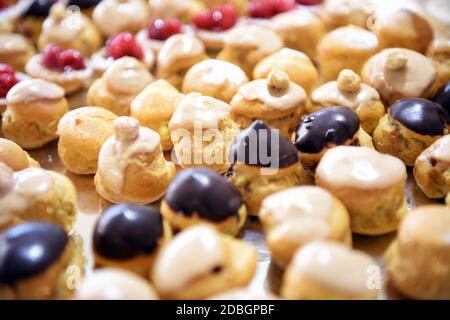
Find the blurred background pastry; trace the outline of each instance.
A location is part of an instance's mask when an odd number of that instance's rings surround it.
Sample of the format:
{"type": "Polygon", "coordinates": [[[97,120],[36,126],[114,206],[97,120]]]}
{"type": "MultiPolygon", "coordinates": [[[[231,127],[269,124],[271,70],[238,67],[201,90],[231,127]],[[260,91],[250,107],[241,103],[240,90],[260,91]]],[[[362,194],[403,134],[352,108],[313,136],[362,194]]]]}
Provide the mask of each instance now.
{"type": "Polygon", "coordinates": [[[205,5],[201,1],[195,0],[149,0],[150,11],[152,19],[156,19],[160,18],[162,19],[176,17],[182,21],[186,22],[190,21],[193,16],[199,12],[204,9],[205,5]]]}
{"type": "Polygon", "coordinates": [[[427,57],[430,58],[438,74],[439,84],[440,88],[444,86],[450,81],[450,39],[440,38],[433,41],[428,48],[427,53],[427,57]]]}
{"type": "Polygon", "coordinates": [[[25,74],[21,72],[16,71],[11,65],[5,64],[0,63],[0,114],[4,112],[7,104],[6,97],[11,88],[15,86],[18,82],[31,78],[25,74]]]}
{"type": "Polygon", "coordinates": [[[137,38],[140,43],[154,51],[155,54],[157,55],[161,49],[167,39],[176,34],[184,33],[188,33],[192,32],[191,28],[187,25],[183,24],[181,21],[176,18],[168,18],[164,19],[156,19],[147,24],[143,29],[139,31],[136,35],[137,38]]]}
{"type": "Polygon", "coordinates": [[[8,166],[11,170],[15,171],[19,171],[25,169],[29,167],[40,167],[39,163],[35,160],[25,151],[18,145],[12,141],[4,138],[0,138],[0,162],[1,162],[8,166]]]}
{"type": "Polygon", "coordinates": [[[371,16],[373,16],[375,4],[373,0],[326,0],[320,10],[319,15],[325,24],[326,28],[330,30],[349,25],[354,25],[363,28],[368,28],[368,23],[371,16]]]}
{"type": "Polygon", "coordinates": [[[79,8],[83,14],[84,14],[89,17],[92,17],[92,14],[95,8],[102,0],[66,0],[67,5],[70,6],[75,6],[79,8]]]}
{"type": "Polygon", "coordinates": [[[15,33],[0,33],[0,63],[8,64],[18,71],[24,71],[24,67],[28,60],[35,52],[33,44],[26,38],[23,35],[15,33]]]}
{"type": "Polygon", "coordinates": [[[44,19],[49,15],[50,9],[55,2],[51,0],[32,0],[27,2],[22,2],[24,5],[20,12],[16,27],[18,32],[24,35],[28,38],[35,44],[37,44],[39,36],[40,36],[44,19]]]}

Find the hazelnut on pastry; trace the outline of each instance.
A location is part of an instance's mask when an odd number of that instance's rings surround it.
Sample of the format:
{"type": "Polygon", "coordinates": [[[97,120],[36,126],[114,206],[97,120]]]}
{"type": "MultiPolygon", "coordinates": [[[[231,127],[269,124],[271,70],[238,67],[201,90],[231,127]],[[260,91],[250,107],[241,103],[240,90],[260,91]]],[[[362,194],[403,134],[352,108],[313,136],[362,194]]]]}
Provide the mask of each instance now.
{"type": "Polygon", "coordinates": [[[417,208],[407,215],[401,225],[396,239],[387,250],[385,257],[390,280],[395,288],[408,297],[416,299],[439,299],[446,300],[450,299],[450,250],[448,241],[450,232],[450,207],[443,205],[426,205],[417,208]]]}
{"type": "Polygon", "coordinates": [[[119,116],[126,116],[130,115],[130,105],[134,98],[149,84],[155,80],[148,70],[146,66],[135,58],[126,56],[116,60],[108,67],[102,77],[94,82],[90,87],[87,93],[87,101],[89,105],[99,106],[109,110],[119,116]]]}
{"type": "Polygon", "coordinates": [[[428,58],[430,58],[432,62],[438,73],[439,85],[440,88],[450,81],[450,39],[440,38],[434,40],[429,46],[426,54],[428,58]]]}
{"type": "Polygon", "coordinates": [[[117,116],[111,112],[103,108],[97,107],[81,107],[68,112],[58,123],[58,132],[59,136],[58,145],[58,155],[65,168],[70,171],[77,174],[95,174],[97,170],[99,152],[102,145],[114,132],[114,127],[113,122],[116,120],[117,116]]]}
{"type": "Polygon", "coordinates": [[[245,223],[247,215],[246,208],[239,192],[223,177],[212,170],[201,168],[193,168],[181,171],[173,180],[168,189],[161,206],[161,213],[169,223],[174,230],[181,230],[200,223],[208,223],[214,227],[219,231],[232,235],[236,235],[245,223]]]}
{"type": "Polygon", "coordinates": [[[324,84],[313,91],[311,98],[311,105],[307,105],[307,111],[311,112],[319,109],[337,105],[351,108],[358,116],[361,122],[361,126],[365,131],[371,135],[377,125],[379,120],[385,113],[385,107],[382,102],[378,93],[375,89],[366,84],[362,83],[360,76],[349,69],[344,69],[339,74],[337,81],[332,81],[324,84]]]}
{"type": "Polygon", "coordinates": [[[162,150],[158,133],[145,127],[140,127],[138,121],[130,117],[119,117],[114,122],[115,134],[107,139],[100,149],[97,171],[94,180],[97,192],[105,199],[113,203],[122,203],[147,204],[155,201],[162,197],[175,173],[175,165],[171,162],[165,160],[162,150]]]}
{"type": "Polygon", "coordinates": [[[31,56],[36,52],[32,44],[27,38],[20,34],[12,33],[0,33],[0,63],[10,64],[15,70],[23,71],[26,63],[31,56]]]}
{"type": "Polygon", "coordinates": [[[9,91],[6,98],[7,102],[7,108],[2,117],[2,127],[5,137],[15,142],[23,148],[27,149],[38,148],[57,138],[57,126],[59,121],[68,110],[68,104],[64,96],[64,90],[59,86],[50,82],[39,79],[30,79],[18,83],[9,91]]]}
{"type": "Polygon", "coordinates": [[[327,151],[320,161],[316,171],[315,181],[317,185],[326,189],[339,198],[349,211],[352,231],[359,234],[368,235],[380,235],[395,231],[403,218],[407,213],[407,206],[404,191],[407,175],[405,166],[401,160],[395,157],[377,152],[373,149],[365,147],[343,146],[338,146],[327,151]]]}
{"type": "Polygon", "coordinates": [[[238,91],[231,101],[231,118],[243,129],[248,127],[256,118],[264,121],[271,127],[278,130],[285,136],[290,137],[294,130],[304,110],[306,101],[306,94],[303,88],[291,81],[288,75],[284,72],[274,68],[270,73],[266,79],[260,79],[254,80],[240,87],[238,91]]]}
{"type": "Polygon", "coordinates": [[[267,243],[275,262],[282,267],[287,267],[297,249],[315,239],[328,239],[332,241],[337,241],[351,246],[352,240],[348,213],[344,205],[335,197],[327,191],[319,187],[313,186],[300,186],[285,189],[270,195],[264,198],[258,215],[262,223],[264,230],[267,243]]]}
{"type": "Polygon", "coordinates": [[[319,16],[324,22],[327,29],[330,30],[349,25],[354,25],[363,28],[368,28],[369,19],[373,15],[375,4],[373,0],[326,0],[323,6],[319,12],[319,16]]]}
{"type": "Polygon", "coordinates": [[[146,279],[148,279],[152,270],[155,258],[163,245],[169,241],[171,237],[171,231],[169,225],[164,220],[158,209],[148,206],[125,204],[111,206],[103,211],[95,226],[93,236],[93,247],[95,263],[95,268],[100,268],[109,267],[118,268],[132,272],[146,279]]]}
{"type": "Polygon", "coordinates": [[[440,105],[429,100],[416,98],[414,99],[405,99],[399,100],[390,107],[387,114],[381,119],[373,134],[373,140],[375,148],[381,152],[390,154],[402,159],[405,164],[409,166],[413,166],[417,158],[425,149],[442,136],[450,133],[450,116],[440,105]]]}
{"type": "Polygon", "coordinates": [[[0,138],[0,162],[1,162],[8,166],[11,170],[15,171],[19,171],[25,169],[29,167],[40,167],[39,163],[35,160],[24,150],[18,145],[12,141],[4,138],[0,138]]]}
{"type": "Polygon", "coordinates": [[[363,146],[373,148],[372,138],[368,135],[360,125],[360,121],[356,113],[349,108],[340,106],[324,108],[304,116],[302,118],[296,129],[294,137],[294,143],[300,153],[300,160],[304,168],[310,172],[314,173],[319,162],[327,150],[340,145],[344,145],[363,146]]]}
{"type": "Polygon", "coordinates": [[[345,245],[322,240],[318,240],[310,243],[298,250],[294,256],[283,277],[281,292],[281,296],[286,299],[334,300],[367,300],[378,299],[381,293],[377,283],[371,283],[370,272],[374,267],[379,268],[376,264],[375,260],[366,253],[352,249],[345,245]]]}
{"type": "Polygon", "coordinates": [[[167,299],[203,299],[218,293],[235,288],[244,287],[250,282],[256,270],[257,259],[256,250],[250,245],[244,241],[235,239],[230,236],[221,234],[212,227],[207,225],[198,225],[186,229],[175,236],[173,240],[163,247],[155,262],[152,277],[153,284],[162,298],[167,299]]]}
{"type": "Polygon", "coordinates": [[[56,225],[42,222],[28,222],[11,227],[0,234],[0,246],[2,250],[0,257],[0,299],[5,300],[18,299],[22,300],[63,299],[69,298],[74,289],[68,285],[70,273],[67,272],[67,268],[76,268],[82,276],[85,260],[83,255],[82,240],[78,235],[74,234],[69,235],[62,229],[56,225]]]}

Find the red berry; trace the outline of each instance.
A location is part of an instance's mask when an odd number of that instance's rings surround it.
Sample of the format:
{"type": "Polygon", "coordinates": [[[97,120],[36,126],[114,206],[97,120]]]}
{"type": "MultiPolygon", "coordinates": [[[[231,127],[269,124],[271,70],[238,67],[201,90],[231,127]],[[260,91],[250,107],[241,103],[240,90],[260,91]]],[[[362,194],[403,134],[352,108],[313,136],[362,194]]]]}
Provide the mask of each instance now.
{"type": "Polygon", "coordinates": [[[236,23],[239,15],[237,9],[232,5],[228,4],[217,8],[217,9],[221,14],[221,18],[216,28],[220,29],[221,30],[227,30],[233,27],[236,23]]]}
{"type": "Polygon", "coordinates": [[[296,0],[296,3],[302,5],[310,6],[314,5],[318,5],[322,3],[324,1],[322,0],[296,0]]]}
{"type": "Polygon", "coordinates": [[[159,40],[163,41],[174,35],[182,32],[182,24],[178,19],[174,18],[170,18],[165,20],[159,19],[156,20],[151,23],[148,29],[148,36],[150,39],[159,40]]]}
{"type": "Polygon", "coordinates": [[[226,30],[231,28],[235,25],[238,18],[238,13],[233,5],[224,5],[216,8],[212,10],[206,10],[201,12],[194,17],[193,23],[197,28],[201,29],[221,31],[226,30]]]}
{"type": "Polygon", "coordinates": [[[119,34],[112,39],[108,40],[107,44],[106,55],[111,57],[115,59],[115,60],[125,56],[130,56],[140,60],[142,59],[144,55],[143,50],[141,46],[133,35],[127,32],[119,34]]]}
{"type": "Polygon", "coordinates": [[[49,69],[58,69],[59,67],[58,59],[59,55],[62,51],[59,47],[53,45],[49,45],[44,49],[42,62],[43,66],[49,69]]]}
{"type": "Polygon", "coordinates": [[[0,0],[0,11],[1,11],[10,7],[10,5],[4,0],[0,0]]]}
{"type": "Polygon", "coordinates": [[[5,74],[3,73],[11,74],[15,74],[15,71],[13,67],[7,64],[0,64],[0,74],[5,74]]]}
{"type": "Polygon", "coordinates": [[[272,0],[272,3],[274,14],[277,14],[289,11],[293,9],[295,9],[296,5],[295,1],[291,0],[272,0]]]}
{"type": "Polygon", "coordinates": [[[59,54],[58,61],[58,65],[60,70],[69,71],[76,70],[80,70],[85,68],[85,65],[84,60],[81,54],[77,51],[72,49],[68,49],[68,50],[63,51],[59,54]]]}
{"type": "Polygon", "coordinates": [[[214,24],[212,16],[212,11],[208,10],[201,12],[194,16],[193,22],[196,27],[200,29],[212,29],[214,24]]]}
{"type": "Polygon", "coordinates": [[[248,11],[248,15],[253,18],[262,18],[266,19],[270,18],[274,15],[273,8],[271,1],[265,0],[261,0],[263,1],[254,1],[249,4],[248,11]]]}
{"type": "Polygon", "coordinates": [[[5,72],[4,73],[0,73],[0,97],[2,98],[6,97],[7,94],[12,87],[19,82],[15,75],[15,73],[5,72]]]}

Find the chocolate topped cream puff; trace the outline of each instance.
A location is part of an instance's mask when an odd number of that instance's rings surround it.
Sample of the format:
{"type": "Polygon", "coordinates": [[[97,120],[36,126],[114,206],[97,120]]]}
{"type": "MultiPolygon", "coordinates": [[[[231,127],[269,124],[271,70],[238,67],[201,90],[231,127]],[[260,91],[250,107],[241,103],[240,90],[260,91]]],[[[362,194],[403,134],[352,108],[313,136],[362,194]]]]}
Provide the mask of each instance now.
{"type": "Polygon", "coordinates": [[[268,75],[267,79],[262,79],[254,80],[240,87],[238,91],[231,101],[231,118],[242,128],[247,128],[256,118],[264,121],[271,127],[278,130],[285,136],[290,137],[304,110],[306,99],[306,94],[303,88],[295,83],[290,81],[289,77],[285,72],[275,69],[268,75]]]}
{"type": "Polygon", "coordinates": [[[374,11],[374,4],[373,0],[327,0],[319,12],[321,18],[325,24],[326,28],[330,30],[349,25],[354,25],[363,28],[367,28],[369,19],[374,11]]]}
{"type": "Polygon", "coordinates": [[[250,215],[257,215],[262,201],[266,196],[286,188],[297,185],[308,184],[311,182],[311,178],[301,165],[297,149],[287,138],[280,134],[278,130],[270,128],[267,124],[259,120],[253,123],[250,127],[242,131],[231,146],[229,152],[230,161],[232,164],[229,169],[227,174],[231,183],[237,187],[241,193],[250,215]]]}
{"type": "Polygon", "coordinates": [[[11,170],[15,171],[19,171],[31,167],[39,167],[39,163],[35,160],[25,151],[18,145],[12,141],[4,138],[0,138],[0,162],[1,162],[8,166],[11,170]]]}
{"type": "Polygon", "coordinates": [[[360,126],[360,121],[356,113],[347,107],[336,106],[325,108],[304,116],[296,129],[294,139],[294,143],[301,154],[300,160],[305,169],[314,172],[320,160],[328,149],[341,145],[346,145],[363,146],[373,148],[372,139],[360,126]]]}
{"type": "Polygon", "coordinates": [[[417,52],[411,50],[399,48],[390,48],[382,51],[371,57],[365,64],[362,71],[362,78],[364,82],[373,87],[378,91],[386,105],[390,105],[403,98],[428,98],[434,95],[438,89],[439,84],[436,70],[430,60],[426,57],[417,52]]]}
{"type": "Polygon", "coordinates": [[[56,225],[39,222],[30,222],[15,226],[0,234],[0,246],[2,250],[0,257],[0,299],[60,299],[67,298],[72,290],[68,288],[66,280],[68,276],[67,267],[76,265],[82,272],[84,261],[80,239],[68,236],[65,231],[56,225]]]}
{"type": "Polygon", "coordinates": [[[403,99],[398,101],[390,107],[388,112],[380,121],[374,132],[373,137],[375,148],[381,152],[393,155],[403,160],[407,165],[412,166],[420,154],[435,141],[444,135],[450,133],[450,116],[440,105],[429,100],[421,99],[403,99]]]}
{"type": "Polygon", "coordinates": [[[0,63],[10,64],[16,70],[23,71],[26,63],[30,57],[34,54],[35,50],[31,42],[21,34],[9,33],[0,33],[0,63]]]}
{"type": "Polygon", "coordinates": [[[450,116],[450,81],[449,81],[442,87],[432,99],[432,101],[433,101],[441,105],[447,112],[450,116]]]}
{"type": "Polygon", "coordinates": [[[162,214],[174,230],[180,230],[201,223],[208,223],[214,226],[219,231],[233,235],[236,235],[245,222],[247,214],[240,193],[223,177],[212,170],[201,168],[182,170],[170,184],[161,206],[161,210],[162,214]]]}
{"type": "Polygon", "coordinates": [[[429,205],[416,208],[407,215],[400,227],[397,238],[388,249],[385,256],[389,275],[394,287],[406,296],[416,299],[439,299],[446,300],[450,299],[450,250],[448,241],[450,234],[450,207],[443,205],[429,205]]]}
{"type": "Polygon", "coordinates": [[[367,147],[339,146],[327,151],[320,161],[316,171],[316,184],[328,190],[341,200],[349,211],[352,231],[359,234],[370,235],[378,235],[395,231],[403,218],[407,213],[407,207],[404,189],[406,182],[406,168],[402,161],[392,156],[383,154],[367,147]]]}
{"type": "Polygon", "coordinates": [[[443,86],[450,81],[450,39],[441,38],[439,39],[435,39],[428,48],[426,56],[430,58],[433,64],[437,71],[438,75],[439,83],[439,87],[443,87],[443,86]]]}
{"type": "Polygon", "coordinates": [[[154,131],[144,127],[140,127],[138,121],[130,117],[119,117],[114,122],[115,134],[106,140],[100,149],[98,167],[94,180],[97,192],[104,198],[113,203],[119,203],[123,202],[139,204],[145,204],[153,202],[162,197],[171,180],[175,174],[175,165],[171,162],[165,160],[160,143],[160,136],[154,131]]]}
{"type": "Polygon", "coordinates": [[[209,225],[198,225],[186,229],[180,233],[162,249],[155,262],[152,276],[152,280],[159,294],[165,299],[203,299],[215,294],[228,290],[248,285],[256,270],[257,258],[255,249],[244,241],[235,239],[229,236],[221,234],[209,225]]]}
{"type": "Polygon", "coordinates": [[[152,207],[146,206],[126,204],[122,204],[112,206],[103,211],[95,226],[93,237],[93,246],[95,258],[95,264],[96,268],[111,267],[125,269],[143,277],[148,278],[152,269],[153,263],[159,249],[162,245],[169,241],[171,234],[170,228],[164,221],[158,209],[152,207]]]}
{"type": "Polygon", "coordinates": [[[325,84],[314,90],[311,99],[311,106],[307,106],[308,111],[311,112],[318,109],[336,105],[348,107],[355,111],[361,122],[361,126],[367,133],[372,134],[379,120],[385,113],[385,108],[377,91],[373,88],[361,82],[359,75],[348,69],[344,69],[339,74],[337,81],[332,81],[325,84]]]}

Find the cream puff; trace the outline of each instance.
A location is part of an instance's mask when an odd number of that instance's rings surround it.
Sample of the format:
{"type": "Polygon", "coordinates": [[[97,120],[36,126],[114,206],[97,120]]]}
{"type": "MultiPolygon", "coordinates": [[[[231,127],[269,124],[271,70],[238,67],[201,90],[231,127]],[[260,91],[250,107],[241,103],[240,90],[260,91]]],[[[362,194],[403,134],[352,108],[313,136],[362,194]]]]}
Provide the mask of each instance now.
{"type": "Polygon", "coordinates": [[[96,174],[100,149],[103,144],[114,132],[114,127],[113,123],[118,116],[109,111],[99,107],[80,107],[69,112],[60,120],[57,128],[59,136],[58,147],[58,155],[65,168],[69,171],[78,174],[96,174]]]}
{"type": "Polygon", "coordinates": [[[144,127],[140,127],[138,121],[130,117],[119,117],[114,122],[115,134],[106,140],[100,150],[97,170],[94,181],[97,192],[105,199],[113,203],[122,203],[147,204],[155,201],[162,197],[175,173],[175,165],[171,162],[165,160],[160,143],[160,136],[154,131],[144,127]]]}
{"type": "Polygon", "coordinates": [[[68,231],[71,230],[76,220],[77,211],[76,202],[76,191],[74,186],[68,178],[55,172],[33,167],[27,168],[23,170],[14,172],[2,164],[3,167],[0,173],[3,187],[0,197],[0,206],[2,210],[0,214],[0,229],[4,229],[9,226],[31,220],[36,220],[54,223],[68,231]]]}
{"type": "Polygon", "coordinates": [[[319,72],[323,82],[334,81],[338,76],[340,71],[344,69],[350,69],[360,74],[363,66],[367,59],[374,55],[378,50],[379,45],[378,40],[375,34],[362,28],[354,26],[344,26],[336,29],[326,34],[321,40],[318,47],[319,72]]]}
{"type": "Polygon", "coordinates": [[[418,186],[429,198],[444,198],[450,191],[450,135],[447,134],[434,142],[431,146],[424,150],[415,161],[413,173],[418,186]]]}
{"type": "Polygon", "coordinates": [[[374,4],[373,0],[326,0],[323,6],[319,12],[319,16],[324,22],[327,29],[330,30],[349,25],[357,26],[363,28],[369,28],[370,18],[374,13],[374,4]]]}
{"type": "Polygon", "coordinates": [[[169,227],[163,219],[158,209],[148,206],[125,204],[121,204],[112,206],[103,211],[95,226],[92,241],[96,268],[110,267],[123,269],[134,273],[144,278],[148,278],[152,270],[155,258],[163,245],[169,241],[171,237],[171,232],[169,227]]]}
{"type": "Polygon", "coordinates": [[[130,112],[132,117],[138,120],[142,126],[147,127],[155,131],[160,135],[161,143],[163,150],[171,150],[173,146],[170,136],[168,125],[176,106],[183,96],[178,90],[165,80],[161,79],[149,84],[146,88],[141,91],[131,103],[130,112]]]}
{"type": "Polygon", "coordinates": [[[102,107],[120,116],[126,116],[130,115],[130,106],[135,97],[148,85],[155,80],[145,65],[135,58],[126,56],[114,61],[106,70],[102,77],[94,82],[90,87],[87,93],[87,101],[89,105],[98,106],[102,107]]]}
{"type": "Polygon", "coordinates": [[[247,208],[248,214],[257,216],[262,200],[271,194],[296,185],[311,184],[312,180],[311,176],[305,171],[300,163],[300,158],[296,147],[292,144],[288,138],[280,134],[278,130],[271,128],[261,120],[257,120],[249,127],[241,132],[230,147],[229,154],[229,160],[231,164],[228,170],[227,175],[231,183],[240,191],[247,208]]]}
{"type": "Polygon", "coordinates": [[[351,228],[354,233],[366,235],[380,235],[395,231],[403,218],[407,213],[407,205],[404,191],[407,175],[405,166],[401,160],[395,157],[377,152],[373,149],[365,147],[340,146],[328,150],[322,158],[316,170],[315,183],[332,193],[343,202],[350,214],[351,228]]]}
{"type": "Polygon", "coordinates": [[[157,78],[163,78],[177,88],[181,89],[183,79],[187,71],[194,65],[199,62],[208,58],[205,52],[205,48],[202,42],[195,36],[187,34],[176,34],[169,38],[164,44],[158,54],[157,59],[157,78]]]}
{"type": "Polygon", "coordinates": [[[403,98],[430,98],[435,94],[439,86],[436,69],[428,58],[415,51],[399,48],[390,48],[382,51],[371,57],[365,64],[361,73],[363,81],[377,90],[381,96],[386,105],[390,105],[403,98]]]}
{"type": "Polygon", "coordinates": [[[82,275],[85,261],[83,254],[81,239],[76,236],[68,236],[66,232],[56,225],[42,222],[30,222],[15,226],[0,234],[0,244],[2,251],[0,258],[0,296],[1,300],[61,299],[69,297],[74,288],[68,287],[69,268],[77,268],[80,275],[82,275]]]}
{"type": "Polygon", "coordinates": [[[381,152],[390,154],[402,159],[405,164],[409,166],[413,166],[418,156],[434,142],[442,136],[450,133],[450,116],[440,105],[429,100],[416,98],[414,99],[405,99],[399,100],[390,107],[387,114],[381,119],[373,134],[373,141],[376,149],[381,152]]]}
{"type": "Polygon", "coordinates": [[[360,120],[362,128],[368,133],[372,135],[380,119],[385,113],[385,107],[382,102],[378,93],[374,88],[361,82],[360,76],[351,70],[345,69],[339,73],[337,81],[332,81],[324,84],[313,91],[311,98],[311,105],[307,107],[307,111],[312,112],[315,110],[332,106],[344,106],[349,108],[356,112],[360,120]]]}
{"type": "Polygon", "coordinates": [[[439,86],[440,88],[450,81],[450,39],[439,38],[441,39],[436,39],[432,42],[428,48],[427,52],[427,56],[432,62],[434,66],[437,71],[439,82],[439,86]]]}
{"type": "Polygon", "coordinates": [[[406,217],[401,225],[396,239],[387,250],[385,258],[390,279],[394,287],[406,296],[417,299],[439,299],[446,300],[450,299],[450,251],[448,242],[450,231],[450,207],[442,205],[429,205],[416,208],[406,217]]]}
{"type": "Polygon", "coordinates": [[[182,230],[194,225],[202,223],[209,223],[219,231],[233,235],[237,234],[245,223],[247,215],[246,209],[239,191],[226,181],[226,179],[212,170],[201,168],[185,169],[179,173],[170,184],[161,206],[161,213],[174,230],[182,230]]]}
{"type": "Polygon", "coordinates": [[[374,259],[364,252],[358,251],[341,244],[330,242],[317,240],[306,245],[297,251],[292,261],[283,277],[281,291],[281,296],[286,299],[331,300],[367,300],[378,299],[381,293],[376,283],[372,284],[370,280],[371,270],[375,268],[379,269],[374,259]]]}
{"type": "Polygon", "coordinates": [[[213,59],[209,59],[200,62],[191,67],[184,77],[182,88],[182,93],[198,92],[203,95],[212,97],[223,101],[229,104],[233,97],[238,91],[240,87],[249,81],[248,77],[240,67],[225,61],[213,59]]]}
{"type": "Polygon", "coordinates": [[[174,155],[176,156],[177,162],[182,168],[187,168],[199,166],[207,167],[219,173],[223,173],[227,170],[228,164],[228,149],[234,138],[239,132],[239,127],[231,118],[231,108],[229,104],[211,97],[203,96],[198,93],[191,93],[184,96],[178,103],[169,123],[169,129],[172,142],[174,146],[174,155]]]}
{"type": "Polygon", "coordinates": [[[129,32],[134,34],[147,25],[150,14],[148,4],[143,0],[106,0],[100,2],[95,8],[93,12],[93,20],[102,34],[106,37],[110,37],[122,32],[129,32]]]}
{"type": "Polygon", "coordinates": [[[19,82],[31,78],[25,74],[21,72],[17,72],[11,65],[5,64],[0,63],[0,115],[5,111],[7,103],[6,102],[6,97],[11,88],[19,82]]]}
{"type": "Polygon", "coordinates": [[[254,68],[261,60],[278,51],[283,47],[283,40],[275,32],[268,28],[254,25],[242,25],[232,29],[227,34],[224,39],[224,47],[217,57],[218,59],[227,61],[239,66],[243,70],[244,70],[248,77],[251,77],[254,68]]]}
{"type": "Polygon", "coordinates": [[[25,64],[28,60],[35,52],[35,50],[31,42],[21,34],[9,33],[0,33],[0,63],[9,64],[15,69],[19,71],[24,71],[25,64]]]}
{"type": "Polygon", "coordinates": [[[173,18],[174,17],[186,22],[190,21],[193,16],[205,8],[204,4],[200,1],[196,0],[149,0],[148,2],[150,7],[151,19],[159,19],[173,18]]]}
{"type": "Polygon", "coordinates": [[[155,54],[158,54],[167,39],[176,34],[185,33],[192,33],[192,29],[187,25],[182,24],[182,22],[176,18],[171,18],[161,19],[159,18],[154,20],[143,29],[139,31],[136,35],[137,38],[140,43],[154,51],[155,54]]]}
{"type": "Polygon", "coordinates": [[[326,32],[324,24],[320,18],[309,10],[305,9],[297,9],[276,15],[271,20],[270,26],[282,39],[286,47],[294,49],[304,53],[311,59],[316,59],[316,49],[319,42],[326,32]]]}
{"type": "Polygon", "coordinates": [[[203,299],[215,294],[228,290],[248,285],[256,270],[257,260],[256,250],[250,245],[245,242],[217,232],[213,227],[206,225],[198,225],[187,229],[178,234],[172,241],[162,248],[160,253],[157,257],[153,268],[152,279],[154,286],[163,299],[203,299]]]}
{"type": "Polygon", "coordinates": [[[373,148],[372,138],[360,127],[360,121],[356,113],[347,107],[336,106],[322,109],[307,115],[303,116],[299,124],[296,129],[294,137],[294,143],[300,153],[300,160],[304,168],[313,174],[317,166],[326,151],[337,146],[344,145],[363,146],[373,148]]]}
{"type": "Polygon", "coordinates": [[[89,57],[91,54],[100,49],[102,42],[101,35],[93,23],[81,12],[72,10],[60,1],[51,7],[50,14],[45,20],[42,26],[42,31],[38,41],[38,47],[41,51],[49,45],[56,45],[64,49],[74,49],[78,51],[84,56],[89,57]]]}
{"type": "Polygon", "coordinates": [[[15,171],[19,171],[31,167],[39,167],[39,163],[35,160],[25,151],[18,145],[12,141],[4,138],[0,138],[0,162],[1,162],[8,166],[11,170],[15,171]]]}
{"type": "Polygon", "coordinates": [[[263,200],[258,216],[262,223],[265,233],[265,237],[269,248],[276,263],[282,267],[287,267],[297,249],[303,246],[314,239],[327,239],[333,241],[337,241],[351,246],[352,240],[349,216],[343,203],[327,191],[319,187],[313,186],[301,186],[286,189],[268,196],[263,200]]]}
{"type": "Polygon", "coordinates": [[[243,129],[248,127],[256,118],[264,121],[271,127],[279,130],[281,134],[290,138],[304,111],[307,96],[303,88],[291,81],[288,75],[285,72],[275,69],[268,75],[267,79],[262,79],[254,80],[240,87],[238,91],[231,101],[231,118],[243,129]]]}
{"type": "Polygon", "coordinates": [[[67,0],[66,2],[68,6],[75,6],[79,8],[86,16],[91,17],[96,6],[103,1],[101,0],[67,0]]]}
{"type": "Polygon", "coordinates": [[[314,88],[315,88],[318,80],[318,72],[311,60],[302,52],[287,48],[283,48],[260,61],[255,67],[253,71],[253,79],[266,79],[270,73],[275,69],[281,70],[289,76],[290,80],[303,88],[309,96],[314,88]]]}
{"type": "Polygon", "coordinates": [[[6,98],[7,102],[7,108],[2,117],[2,127],[5,137],[15,142],[23,148],[28,149],[38,148],[57,138],[57,126],[59,121],[68,110],[68,104],[64,96],[64,90],[59,86],[50,82],[38,79],[32,79],[20,82],[13,87],[8,93],[6,98]]]}
{"type": "Polygon", "coordinates": [[[154,288],[150,284],[150,283],[130,272],[124,270],[112,268],[105,268],[94,271],[81,281],[80,286],[76,291],[73,298],[76,300],[158,300],[158,296],[154,288]]]}

